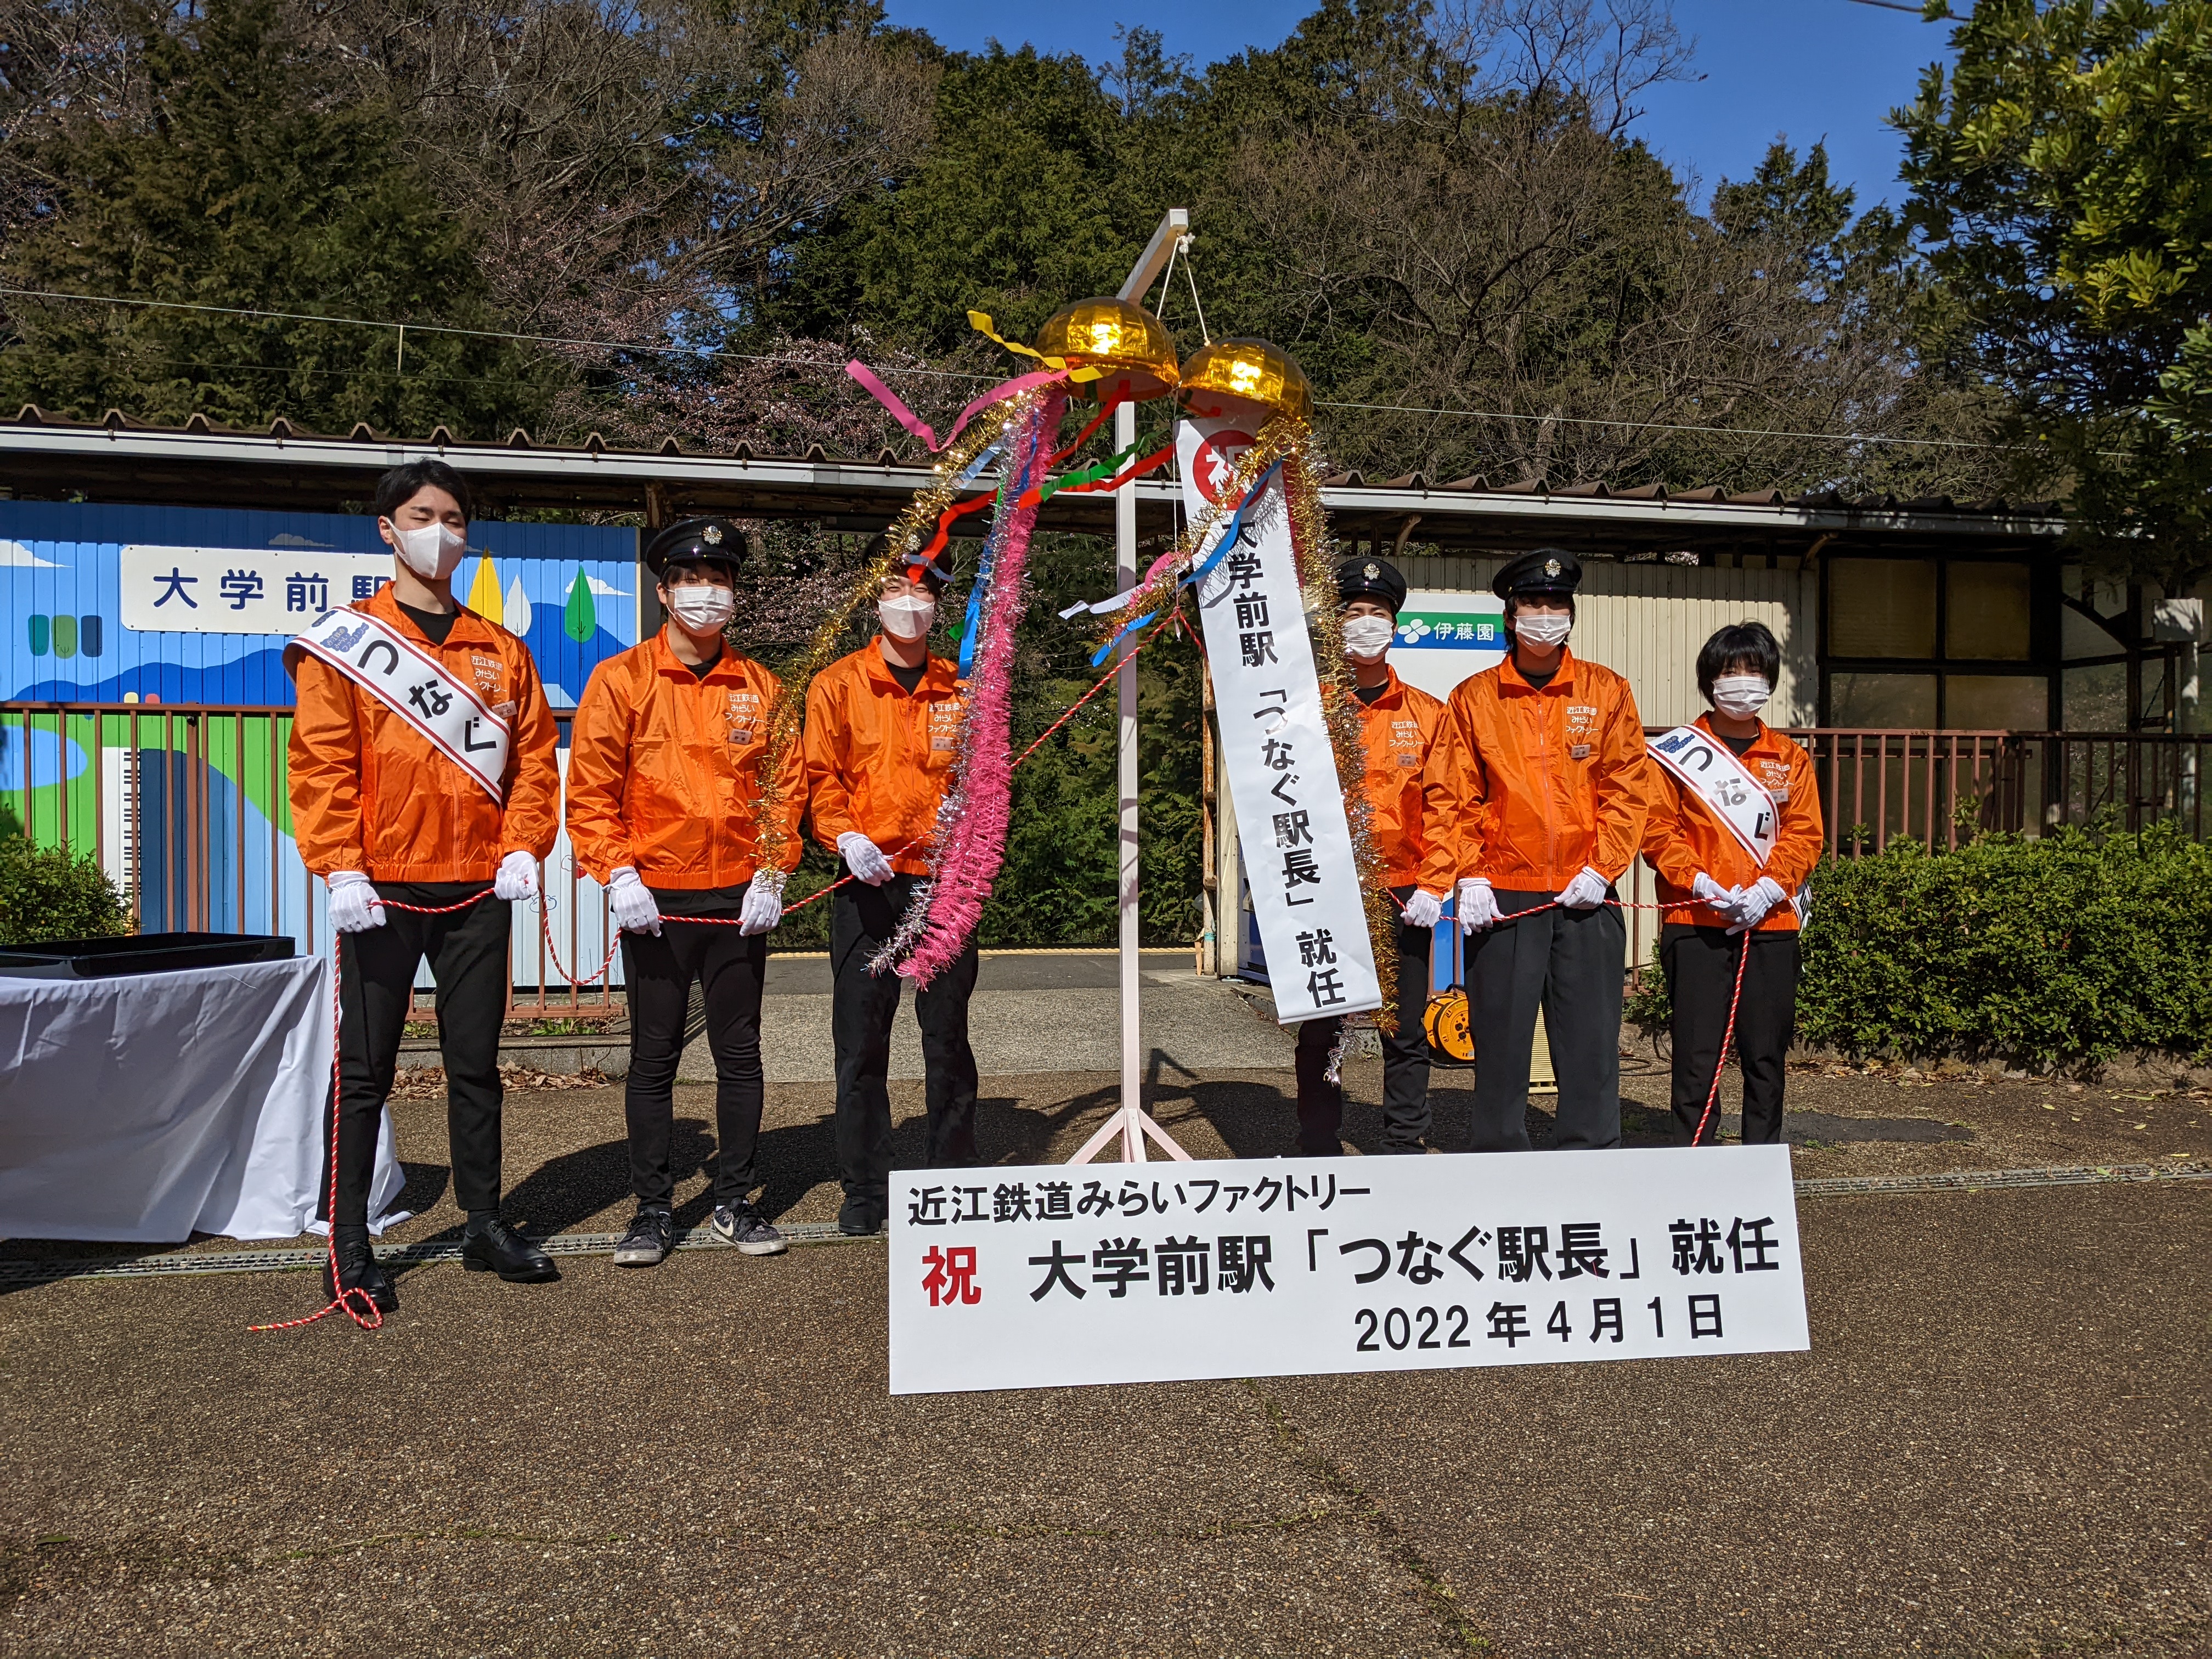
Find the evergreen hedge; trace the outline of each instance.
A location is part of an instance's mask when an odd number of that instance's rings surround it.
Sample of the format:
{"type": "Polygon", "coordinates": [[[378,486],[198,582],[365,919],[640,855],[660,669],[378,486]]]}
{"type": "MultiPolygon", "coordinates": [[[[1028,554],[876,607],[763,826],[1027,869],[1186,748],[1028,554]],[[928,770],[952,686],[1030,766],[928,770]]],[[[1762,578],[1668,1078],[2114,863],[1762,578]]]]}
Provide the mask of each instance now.
{"type": "Polygon", "coordinates": [[[93,854],[74,856],[64,848],[38,848],[22,834],[14,813],[0,809],[0,945],[20,945],[43,941],[120,935],[131,932],[130,909],[93,854]]]}
{"type": "MultiPolygon", "coordinates": [[[[2212,850],[2161,824],[2136,835],[2074,828],[2039,838],[1992,834],[1941,854],[1905,839],[1879,854],[1824,861],[1813,878],[1814,908],[1806,940],[1797,1010],[1799,1041],[1853,1056],[1995,1059],[2036,1070],[2089,1068],[2128,1052],[2147,1052],[2212,1064],[2212,850]]],[[[1664,1029],[1668,1006],[1663,976],[1655,971],[1631,1002],[1628,1018],[1647,1030],[1664,1029]]]]}

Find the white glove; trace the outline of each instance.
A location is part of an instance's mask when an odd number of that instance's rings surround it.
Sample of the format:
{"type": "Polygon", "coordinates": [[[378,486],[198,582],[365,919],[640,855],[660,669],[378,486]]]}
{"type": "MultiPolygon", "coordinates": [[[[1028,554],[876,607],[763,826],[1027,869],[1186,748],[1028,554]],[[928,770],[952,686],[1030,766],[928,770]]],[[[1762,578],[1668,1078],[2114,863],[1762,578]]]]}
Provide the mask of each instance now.
{"type": "Polygon", "coordinates": [[[658,905],[633,866],[622,866],[612,872],[607,891],[612,916],[619,931],[659,935],[663,931],[658,905]]]}
{"type": "Polygon", "coordinates": [[[837,837],[838,851],[855,877],[866,885],[879,886],[890,879],[895,872],[888,859],[870,838],[856,831],[847,831],[837,837]]]}
{"type": "Polygon", "coordinates": [[[1498,921],[1499,914],[1490,881],[1485,878],[1468,878],[1459,882],[1456,890],[1455,914],[1462,935],[1488,929],[1498,921]]]}
{"type": "Polygon", "coordinates": [[[515,850],[504,857],[495,876],[494,896],[498,900],[513,901],[533,898],[538,895],[538,867],[536,860],[527,851],[515,850]]]}
{"type": "Polygon", "coordinates": [[[1568,909],[1586,910],[1595,908],[1604,902],[1609,884],[1602,875],[1591,867],[1585,866],[1557,896],[1556,902],[1568,909]]]}
{"type": "Polygon", "coordinates": [[[1692,889],[1693,899],[1726,915],[1730,915],[1741,893],[1741,888],[1723,888],[1706,872],[1698,872],[1694,878],[1692,889]]]}
{"type": "Polygon", "coordinates": [[[386,925],[385,911],[374,885],[365,875],[356,872],[334,872],[325,878],[329,900],[329,913],[333,927],[340,933],[358,933],[386,925]]]}
{"type": "Polygon", "coordinates": [[[1761,877],[1757,883],[1741,890],[1729,910],[1735,923],[1728,932],[1733,934],[1756,927],[1776,905],[1784,902],[1789,896],[1771,878],[1761,877]]]}
{"type": "Polygon", "coordinates": [[[1407,900],[1401,914],[1401,920],[1407,925],[1422,929],[1433,928],[1441,919],[1443,900],[1418,888],[1407,900]]]}
{"type": "Polygon", "coordinates": [[[781,896],[786,878],[782,872],[761,870],[754,875],[744,894],[741,910],[740,935],[750,935],[768,933],[779,924],[782,910],[781,896]]]}

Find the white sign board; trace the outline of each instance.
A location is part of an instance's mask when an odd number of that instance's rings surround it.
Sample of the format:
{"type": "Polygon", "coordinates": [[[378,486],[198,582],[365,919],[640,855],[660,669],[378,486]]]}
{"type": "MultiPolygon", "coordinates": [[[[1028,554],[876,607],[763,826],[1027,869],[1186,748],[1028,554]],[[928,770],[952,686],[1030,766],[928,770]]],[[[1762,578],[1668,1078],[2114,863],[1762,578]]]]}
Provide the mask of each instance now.
{"type": "Polygon", "coordinates": [[[130,631],[293,635],[327,611],[371,596],[393,574],[392,554],[354,554],[319,550],[238,549],[127,544],[118,553],[122,625],[130,631]]]}
{"type": "MultiPolygon", "coordinates": [[[[1276,1014],[1282,1024],[1376,1009],[1382,1004],[1341,787],[1325,723],[1292,542],[1286,495],[1278,476],[1243,516],[1243,536],[1199,583],[1198,594],[1221,734],[1221,756],[1242,832],[1242,852],[1254,913],[1267,952],[1276,1014]]],[[[1236,505],[1216,498],[1231,485],[1236,460],[1253,440],[1224,418],[1180,422],[1176,442],[1186,509],[1194,515],[1236,505]]],[[[1226,518],[1199,552],[1201,568],[1227,533],[1226,518]]]]}
{"type": "Polygon", "coordinates": [[[1809,1347],[1789,1148],[1758,1146],[1187,1163],[1143,1166],[1038,1166],[895,1173],[890,1240],[890,1372],[892,1394],[1796,1351],[1809,1347]]]}
{"type": "Polygon", "coordinates": [[[1504,660],[1504,602],[1490,593],[1413,588],[1400,611],[1389,660],[1403,681],[1445,701],[1463,680],[1504,660]]]}

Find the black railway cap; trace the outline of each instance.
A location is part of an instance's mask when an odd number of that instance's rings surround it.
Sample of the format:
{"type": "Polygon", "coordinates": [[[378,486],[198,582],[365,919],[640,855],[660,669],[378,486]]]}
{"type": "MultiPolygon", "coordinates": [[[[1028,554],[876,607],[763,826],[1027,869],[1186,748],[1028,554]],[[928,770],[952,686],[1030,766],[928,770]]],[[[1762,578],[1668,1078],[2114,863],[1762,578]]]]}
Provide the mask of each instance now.
{"type": "Polygon", "coordinates": [[[1571,598],[1581,580],[1582,568],[1578,560],[1569,551],[1555,548],[1537,548],[1505,563],[1493,580],[1492,592],[1500,599],[1547,595],[1571,598]]]}
{"type": "Polygon", "coordinates": [[[1395,616],[1401,610],[1407,593],[1407,584],[1402,574],[1390,562],[1373,556],[1355,556],[1341,562],[1336,570],[1336,587],[1341,603],[1364,599],[1383,603],[1395,616]]]}
{"type": "Polygon", "coordinates": [[[671,567],[720,562],[734,572],[742,561],[746,544],[742,531],[729,520],[717,517],[703,517],[680,521],[653,534],[643,554],[647,568],[658,579],[664,578],[671,567]]]}

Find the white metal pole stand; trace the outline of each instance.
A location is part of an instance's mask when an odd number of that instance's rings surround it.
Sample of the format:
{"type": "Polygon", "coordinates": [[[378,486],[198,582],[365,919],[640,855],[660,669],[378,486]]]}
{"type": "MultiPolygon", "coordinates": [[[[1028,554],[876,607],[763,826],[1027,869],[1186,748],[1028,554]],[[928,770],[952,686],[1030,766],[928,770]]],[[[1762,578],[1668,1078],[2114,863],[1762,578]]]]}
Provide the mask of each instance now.
{"type": "MultiPolygon", "coordinates": [[[[1117,676],[1119,821],[1119,972],[1121,1028],[1120,1106],[1070,1161],[1076,1165],[1090,1163],[1118,1137],[1124,1163],[1146,1161],[1146,1139],[1155,1141],[1172,1160],[1192,1161],[1187,1152],[1143,1109],[1139,1003],[1138,805],[1137,670],[1127,641],[1120,648],[1117,676]]],[[[1117,294],[1122,301],[1139,304],[1173,254],[1189,237],[1187,210],[1170,209],[1117,294]]],[[[1137,501],[1134,479],[1115,491],[1116,592],[1125,592],[1137,579],[1137,501]]],[[[1115,450],[1126,450],[1137,441],[1135,404],[1125,402],[1115,413],[1115,450]]]]}

